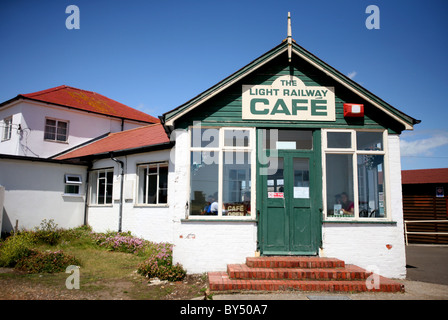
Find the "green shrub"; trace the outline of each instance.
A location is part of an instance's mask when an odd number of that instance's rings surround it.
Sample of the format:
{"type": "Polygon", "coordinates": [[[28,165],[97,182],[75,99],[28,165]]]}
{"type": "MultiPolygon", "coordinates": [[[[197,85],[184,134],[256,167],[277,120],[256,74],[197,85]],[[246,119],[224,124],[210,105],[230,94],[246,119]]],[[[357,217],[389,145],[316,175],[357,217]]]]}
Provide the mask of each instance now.
{"type": "Polygon", "coordinates": [[[34,233],[36,238],[39,242],[47,244],[54,245],[58,243],[60,238],[61,238],[62,230],[61,230],[57,228],[57,224],[54,223],[53,219],[48,220],[48,221],[45,219],[41,221],[40,227],[37,227],[34,233]]]}
{"type": "Polygon", "coordinates": [[[31,273],[51,273],[62,272],[66,270],[69,265],[80,265],[80,261],[74,257],[70,255],[65,254],[62,250],[52,252],[52,251],[41,252],[33,250],[30,255],[21,258],[17,263],[15,267],[17,269],[31,273]]]}
{"type": "Polygon", "coordinates": [[[34,234],[30,232],[21,232],[13,234],[4,241],[0,247],[0,266],[5,267],[14,267],[18,260],[31,254],[33,246],[35,242],[34,234]]]}
{"type": "Polygon", "coordinates": [[[137,271],[140,274],[149,278],[157,277],[161,280],[175,281],[179,281],[185,278],[186,272],[180,264],[172,265],[172,245],[164,243],[150,243],[146,251],[150,254],[148,259],[139,265],[137,271]]]}
{"type": "Polygon", "coordinates": [[[184,279],[186,275],[186,271],[183,268],[178,262],[176,265],[171,265],[167,266],[161,265],[163,266],[159,266],[158,271],[157,277],[162,280],[175,281],[180,281],[184,279]]]}

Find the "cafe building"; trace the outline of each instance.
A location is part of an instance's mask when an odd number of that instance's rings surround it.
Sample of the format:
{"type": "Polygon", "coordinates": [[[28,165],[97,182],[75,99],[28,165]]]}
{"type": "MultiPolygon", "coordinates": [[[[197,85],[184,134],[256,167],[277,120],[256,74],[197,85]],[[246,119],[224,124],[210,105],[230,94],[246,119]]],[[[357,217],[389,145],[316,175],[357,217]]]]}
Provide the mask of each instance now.
{"type": "Polygon", "coordinates": [[[404,241],[400,153],[400,134],[420,122],[390,105],[300,46],[289,37],[281,43],[212,87],[180,106],[162,115],[161,122],[174,145],[171,150],[168,190],[169,220],[165,223],[172,224],[173,262],[179,262],[191,273],[225,270],[228,263],[244,263],[247,257],[276,255],[334,257],[365,268],[374,266],[378,273],[387,277],[404,278],[406,273],[405,245],[404,241]]]}

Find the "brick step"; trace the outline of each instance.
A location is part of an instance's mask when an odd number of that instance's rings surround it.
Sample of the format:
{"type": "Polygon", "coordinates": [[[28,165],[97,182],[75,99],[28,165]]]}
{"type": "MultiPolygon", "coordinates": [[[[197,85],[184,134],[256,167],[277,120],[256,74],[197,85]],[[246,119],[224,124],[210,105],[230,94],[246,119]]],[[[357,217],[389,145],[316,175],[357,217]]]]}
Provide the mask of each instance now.
{"type": "Polygon", "coordinates": [[[301,256],[266,256],[264,257],[250,257],[246,258],[246,266],[254,268],[341,268],[345,267],[345,261],[334,258],[313,257],[301,256]]]}
{"type": "Polygon", "coordinates": [[[314,280],[366,280],[372,273],[367,272],[363,269],[353,265],[347,265],[343,268],[256,268],[241,264],[229,264],[227,267],[227,273],[230,279],[284,279],[307,280],[305,279],[314,280]]]}
{"type": "Polygon", "coordinates": [[[399,283],[383,277],[379,277],[379,287],[375,288],[369,289],[365,280],[342,280],[334,281],[330,280],[326,281],[318,280],[297,280],[285,279],[281,280],[255,279],[231,279],[226,272],[209,272],[209,287],[211,291],[239,291],[244,290],[267,291],[293,290],[302,291],[316,291],[339,292],[362,292],[366,291],[397,292],[404,292],[404,286],[399,283]]]}

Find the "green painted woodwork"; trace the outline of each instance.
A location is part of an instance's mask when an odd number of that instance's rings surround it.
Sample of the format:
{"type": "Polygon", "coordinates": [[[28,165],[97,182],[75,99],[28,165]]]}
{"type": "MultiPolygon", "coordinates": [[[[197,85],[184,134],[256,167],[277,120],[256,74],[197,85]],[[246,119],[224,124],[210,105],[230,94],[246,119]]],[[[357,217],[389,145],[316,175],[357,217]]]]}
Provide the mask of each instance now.
{"type": "Polygon", "coordinates": [[[332,78],[327,74],[332,74],[345,83],[371,99],[407,123],[412,125],[419,122],[399,111],[343,75],[296,44],[293,44],[294,49],[318,64],[324,71],[318,69],[297,55],[294,55],[291,63],[288,62],[286,51],[281,53],[285,45],[281,44],[222,81],[181,106],[163,115],[166,121],[185,111],[185,114],[176,119],[174,128],[186,128],[194,121],[202,121],[203,125],[222,126],[286,127],[307,128],[351,128],[388,129],[390,133],[400,133],[405,129],[403,124],[393,118],[332,78]],[[242,84],[249,84],[270,85],[277,78],[283,75],[293,75],[299,77],[307,86],[326,86],[335,88],[336,121],[332,122],[306,121],[276,121],[242,120],[242,84]],[[345,119],[343,115],[343,103],[363,103],[365,107],[365,114],[364,118],[345,119]],[[233,81],[235,82],[226,89],[212,97],[212,94],[233,81]],[[188,109],[195,104],[204,101],[194,109],[188,109]]]}
{"type": "MultiPolygon", "coordinates": [[[[321,226],[322,222],[321,215],[322,200],[321,189],[321,166],[320,155],[321,131],[316,129],[313,133],[313,150],[278,150],[278,159],[283,160],[283,171],[277,178],[284,178],[283,198],[268,198],[268,180],[274,176],[259,175],[257,182],[257,209],[259,213],[258,243],[260,252],[264,255],[318,255],[318,249],[321,244],[321,226]],[[294,181],[293,160],[308,160],[309,168],[309,198],[296,198],[294,194],[294,181]]],[[[263,167],[259,162],[257,170],[263,167]]]]}

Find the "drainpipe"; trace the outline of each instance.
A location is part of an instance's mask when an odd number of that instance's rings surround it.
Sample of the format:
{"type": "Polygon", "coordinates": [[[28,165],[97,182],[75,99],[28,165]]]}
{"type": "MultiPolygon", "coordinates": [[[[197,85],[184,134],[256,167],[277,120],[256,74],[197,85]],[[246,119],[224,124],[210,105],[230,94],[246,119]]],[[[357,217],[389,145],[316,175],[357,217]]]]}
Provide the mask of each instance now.
{"type": "Polygon", "coordinates": [[[89,185],[90,181],[89,181],[91,169],[92,169],[92,163],[93,162],[89,161],[87,169],[86,179],[85,190],[85,199],[84,218],[84,225],[87,226],[88,224],[88,211],[90,194],[89,189],[89,185]]]}
{"type": "Polygon", "coordinates": [[[120,193],[119,212],[119,219],[118,232],[122,232],[122,223],[123,203],[123,193],[124,173],[124,162],[113,157],[113,153],[111,151],[110,156],[110,158],[114,161],[120,164],[121,168],[121,174],[120,172],[121,177],[120,186],[120,193]]]}

